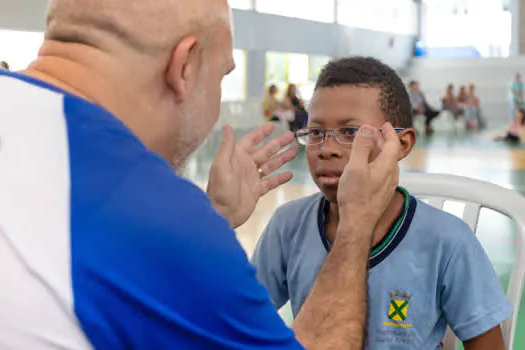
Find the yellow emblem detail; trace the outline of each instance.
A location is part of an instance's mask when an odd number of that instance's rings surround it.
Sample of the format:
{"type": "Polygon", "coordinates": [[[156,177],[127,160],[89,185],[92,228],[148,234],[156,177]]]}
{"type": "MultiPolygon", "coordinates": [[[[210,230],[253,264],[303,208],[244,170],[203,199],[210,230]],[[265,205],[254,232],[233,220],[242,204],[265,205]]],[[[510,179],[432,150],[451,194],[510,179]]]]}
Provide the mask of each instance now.
{"type": "Polygon", "coordinates": [[[388,319],[395,322],[383,322],[386,326],[406,328],[410,328],[413,326],[407,323],[407,315],[409,307],[409,303],[411,298],[412,297],[405,292],[401,293],[397,290],[394,292],[389,292],[390,299],[388,315],[388,319]]]}

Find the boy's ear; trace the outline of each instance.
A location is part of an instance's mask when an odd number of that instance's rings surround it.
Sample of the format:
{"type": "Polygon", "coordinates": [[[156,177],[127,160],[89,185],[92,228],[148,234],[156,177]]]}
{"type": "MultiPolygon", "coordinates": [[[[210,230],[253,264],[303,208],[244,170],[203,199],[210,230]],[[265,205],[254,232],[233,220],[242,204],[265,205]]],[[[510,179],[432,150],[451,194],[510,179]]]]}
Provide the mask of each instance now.
{"type": "Polygon", "coordinates": [[[399,161],[405,159],[410,153],[415,145],[417,136],[416,135],[416,131],[412,128],[407,128],[399,133],[400,142],[401,144],[401,148],[400,153],[398,159],[399,161]]]}

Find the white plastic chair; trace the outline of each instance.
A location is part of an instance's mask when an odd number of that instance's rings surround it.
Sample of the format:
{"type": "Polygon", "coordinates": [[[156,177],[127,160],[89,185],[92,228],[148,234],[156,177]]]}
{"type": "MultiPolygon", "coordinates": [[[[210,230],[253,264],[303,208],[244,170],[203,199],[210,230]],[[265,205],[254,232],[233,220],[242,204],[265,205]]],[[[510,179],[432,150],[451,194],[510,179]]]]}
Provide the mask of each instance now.
{"type": "MultiPolygon", "coordinates": [[[[428,203],[436,208],[443,209],[446,200],[465,202],[465,209],[462,217],[475,233],[477,228],[480,210],[484,208],[491,209],[507,216],[514,220],[517,228],[516,247],[516,259],[513,266],[508,289],[507,296],[513,308],[514,312],[511,318],[503,323],[502,330],[507,350],[512,350],[515,336],[516,326],[523,288],[525,269],[525,198],[516,192],[493,184],[468,178],[450,175],[424,174],[402,174],[400,184],[416,197],[423,199],[428,199],[428,203]]],[[[445,338],[445,349],[450,350],[458,348],[458,341],[453,332],[449,329],[445,338]]]]}

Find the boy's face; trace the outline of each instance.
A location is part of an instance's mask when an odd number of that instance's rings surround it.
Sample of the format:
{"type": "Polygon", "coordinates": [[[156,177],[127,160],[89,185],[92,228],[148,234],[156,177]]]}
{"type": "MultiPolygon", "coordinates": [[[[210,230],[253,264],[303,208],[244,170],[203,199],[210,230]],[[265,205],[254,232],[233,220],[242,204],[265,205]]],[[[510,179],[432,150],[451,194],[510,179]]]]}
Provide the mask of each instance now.
{"type": "MultiPolygon", "coordinates": [[[[311,102],[308,127],[318,127],[326,129],[330,129],[342,126],[355,126],[359,127],[365,124],[380,128],[386,122],[386,118],[379,105],[380,89],[347,85],[333,88],[320,88],[315,92],[311,102]]],[[[339,144],[330,134],[322,145],[314,146],[308,146],[306,151],[308,163],[312,178],[328,200],[333,203],[337,203],[337,193],[339,178],[350,158],[352,146],[339,144]]],[[[411,149],[415,141],[415,133],[409,136],[414,138],[408,149],[403,148],[400,158],[406,156],[411,149]]],[[[376,148],[372,153],[372,160],[378,156],[380,150],[376,148]]]]}

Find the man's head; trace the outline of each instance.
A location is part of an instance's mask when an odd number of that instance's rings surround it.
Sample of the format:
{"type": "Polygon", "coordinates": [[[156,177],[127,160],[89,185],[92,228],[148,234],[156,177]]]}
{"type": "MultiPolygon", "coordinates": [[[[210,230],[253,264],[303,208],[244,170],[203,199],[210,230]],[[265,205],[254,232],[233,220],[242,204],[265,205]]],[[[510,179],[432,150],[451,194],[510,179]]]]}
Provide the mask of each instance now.
{"type": "MultiPolygon", "coordinates": [[[[368,125],[379,128],[387,121],[392,123],[394,127],[405,128],[399,134],[402,147],[399,159],[405,158],[410,152],[415,142],[416,137],[415,132],[412,128],[412,110],[409,97],[404,84],[394,70],[374,58],[352,57],[332,61],[323,69],[319,77],[310,106],[308,127],[331,129],[343,126],[357,126],[368,125]]],[[[335,203],[337,199],[338,178],[351,157],[351,145],[340,144],[333,136],[327,136],[323,144],[315,146],[307,146],[307,158],[312,177],[329,201],[335,203]]],[[[372,153],[373,160],[379,153],[379,149],[375,149],[372,153]]]]}
{"type": "Polygon", "coordinates": [[[521,82],[521,75],[520,73],[516,73],[515,76],[515,81],[517,82],[521,82]]]}
{"type": "MultiPolygon", "coordinates": [[[[138,135],[147,146],[171,161],[182,162],[195,151],[209,133],[218,119],[221,96],[221,82],[224,76],[234,68],[230,11],[227,0],[51,0],[47,20],[46,41],[60,48],[60,56],[71,59],[73,51],[77,55],[72,59],[105,77],[114,92],[119,93],[120,105],[101,96],[91,96],[94,100],[110,110],[138,135]],[[93,54],[89,62],[81,57],[93,54]]],[[[82,92],[89,83],[75,80],[76,88],[82,92]]],[[[48,51],[41,56],[50,56],[48,51]]]]}
{"type": "Polygon", "coordinates": [[[7,62],[3,61],[1,61],[0,64],[0,69],[9,70],[10,68],[7,62]]]}

